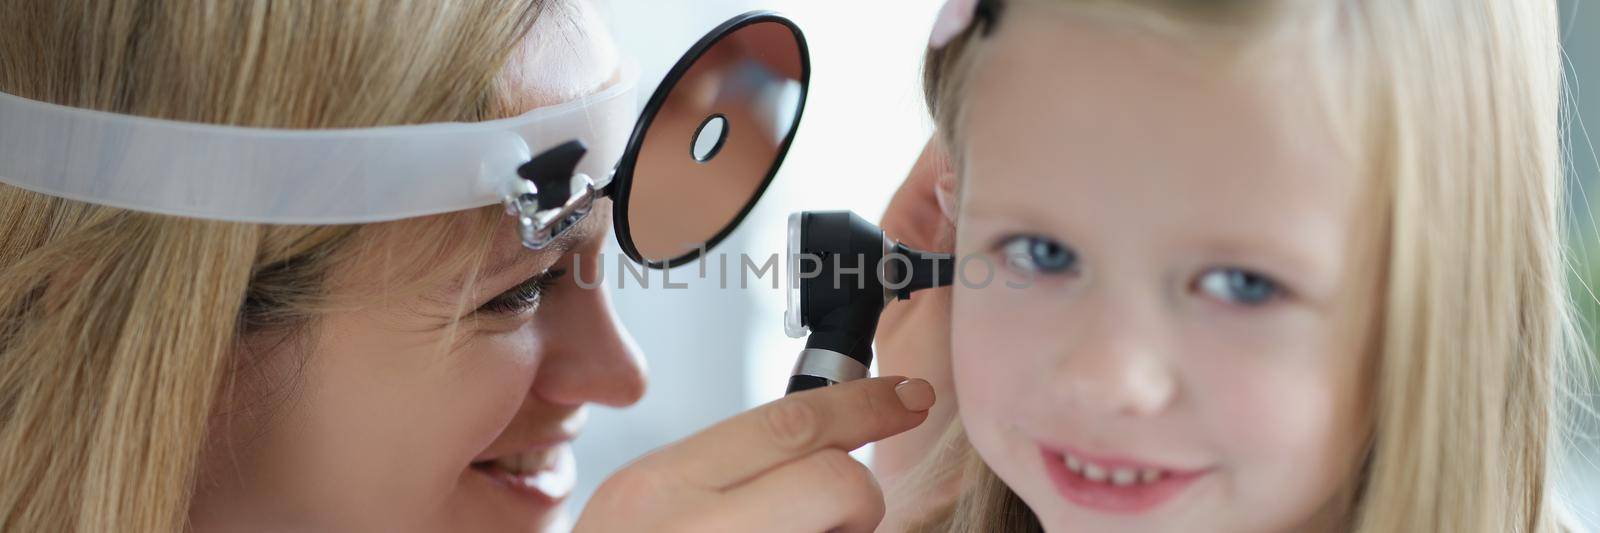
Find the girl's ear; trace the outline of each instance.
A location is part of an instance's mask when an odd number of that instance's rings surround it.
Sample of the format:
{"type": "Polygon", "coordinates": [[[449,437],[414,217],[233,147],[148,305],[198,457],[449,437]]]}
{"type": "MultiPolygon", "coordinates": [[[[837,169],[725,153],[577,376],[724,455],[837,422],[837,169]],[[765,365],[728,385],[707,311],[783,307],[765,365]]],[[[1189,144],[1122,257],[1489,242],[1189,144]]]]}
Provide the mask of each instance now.
{"type": "Polygon", "coordinates": [[[930,251],[948,252],[953,250],[954,225],[957,209],[956,179],[949,160],[937,134],[929,142],[904,183],[896,193],[882,219],[881,226],[889,236],[912,247],[930,251]]]}
{"type": "Polygon", "coordinates": [[[949,224],[954,225],[957,219],[958,199],[959,199],[956,175],[948,157],[943,157],[940,166],[940,173],[935,188],[935,195],[942,213],[949,224]]]}

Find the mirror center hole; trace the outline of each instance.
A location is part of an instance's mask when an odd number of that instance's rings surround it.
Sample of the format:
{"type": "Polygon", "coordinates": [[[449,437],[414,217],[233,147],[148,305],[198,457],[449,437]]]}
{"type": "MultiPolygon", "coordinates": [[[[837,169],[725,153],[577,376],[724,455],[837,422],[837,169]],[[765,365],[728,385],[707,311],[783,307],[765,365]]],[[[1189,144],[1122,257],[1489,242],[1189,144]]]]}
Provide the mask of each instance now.
{"type": "Polygon", "coordinates": [[[727,118],[722,114],[718,113],[710,116],[701,124],[694,137],[690,155],[699,163],[708,163],[719,154],[726,142],[729,131],[729,124],[727,118]]]}

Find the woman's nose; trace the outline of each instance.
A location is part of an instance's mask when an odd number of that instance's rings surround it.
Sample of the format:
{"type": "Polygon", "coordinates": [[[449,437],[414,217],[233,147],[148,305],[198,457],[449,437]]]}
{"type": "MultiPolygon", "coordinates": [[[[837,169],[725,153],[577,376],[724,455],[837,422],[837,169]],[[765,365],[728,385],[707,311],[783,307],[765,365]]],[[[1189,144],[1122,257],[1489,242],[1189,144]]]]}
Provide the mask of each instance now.
{"type": "Polygon", "coordinates": [[[614,407],[622,407],[634,404],[643,396],[647,385],[643,357],[630,335],[623,329],[610,305],[610,299],[605,290],[576,288],[563,296],[574,299],[559,313],[555,313],[541,328],[548,340],[543,345],[546,352],[533,386],[534,394],[549,403],[574,406],[586,403],[597,403],[614,407]]]}
{"type": "Polygon", "coordinates": [[[1064,353],[1059,354],[1054,377],[1075,407],[1103,416],[1142,417],[1154,416],[1166,410],[1177,396],[1179,382],[1170,358],[1172,347],[1165,343],[1158,309],[1141,310],[1129,305],[1095,306],[1100,312],[1069,334],[1064,353]]]}

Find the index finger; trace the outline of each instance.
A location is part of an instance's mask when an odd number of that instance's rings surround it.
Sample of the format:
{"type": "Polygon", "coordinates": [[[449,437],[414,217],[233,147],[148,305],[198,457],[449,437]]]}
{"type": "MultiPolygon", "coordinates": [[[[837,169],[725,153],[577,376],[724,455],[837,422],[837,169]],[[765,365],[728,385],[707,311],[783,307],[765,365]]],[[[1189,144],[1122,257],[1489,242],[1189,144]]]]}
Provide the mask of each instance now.
{"type": "Polygon", "coordinates": [[[914,428],[925,419],[933,401],[933,388],[924,380],[895,377],[858,380],[790,395],[724,421],[641,460],[641,467],[669,471],[681,476],[686,483],[712,490],[721,490],[741,484],[770,469],[830,447],[849,450],[914,428]],[[901,392],[910,400],[902,403],[901,392]]]}

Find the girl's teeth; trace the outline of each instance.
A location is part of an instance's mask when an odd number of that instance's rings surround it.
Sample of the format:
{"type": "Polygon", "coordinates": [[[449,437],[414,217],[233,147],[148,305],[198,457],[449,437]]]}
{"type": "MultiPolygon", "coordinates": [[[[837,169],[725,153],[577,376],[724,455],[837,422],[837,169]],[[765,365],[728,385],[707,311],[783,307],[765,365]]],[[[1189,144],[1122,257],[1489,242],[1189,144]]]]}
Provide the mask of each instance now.
{"type": "Polygon", "coordinates": [[[1107,474],[1105,470],[1097,465],[1090,463],[1085,466],[1083,475],[1091,481],[1100,482],[1105,481],[1107,474]]]}
{"type": "Polygon", "coordinates": [[[1095,482],[1108,482],[1112,485],[1122,487],[1137,484],[1146,484],[1158,481],[1164,477],[1164,472],[1158,469],[1151,468],[1141,469],[1127,468],[1109,469],[1073,456],[1065,454],[1065,465],[1069,471],[1095,482]]]}

